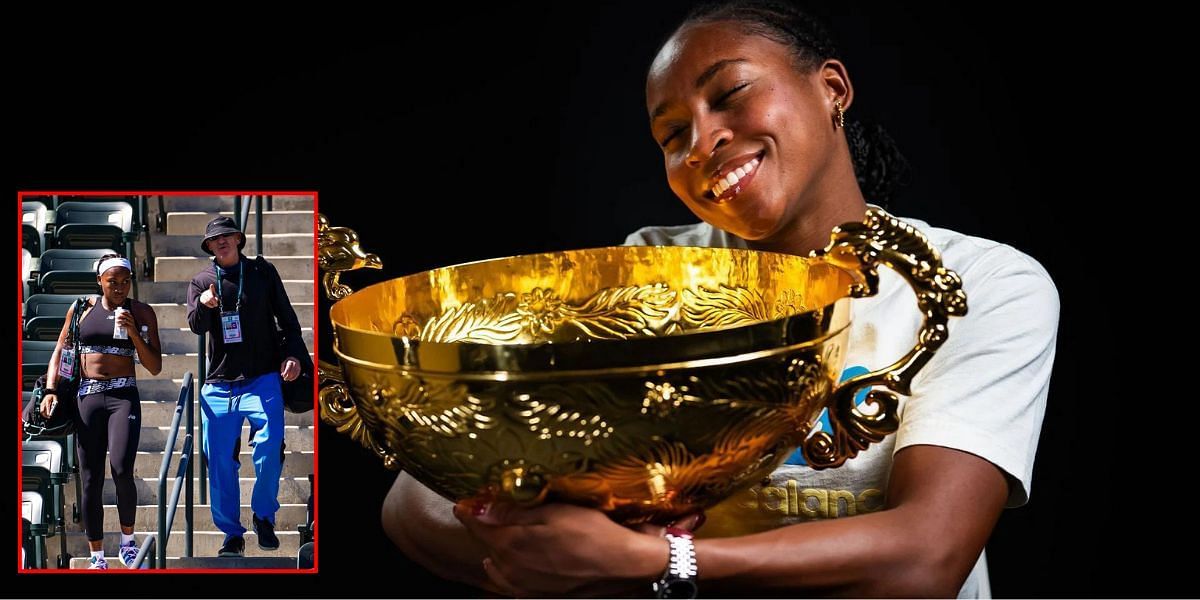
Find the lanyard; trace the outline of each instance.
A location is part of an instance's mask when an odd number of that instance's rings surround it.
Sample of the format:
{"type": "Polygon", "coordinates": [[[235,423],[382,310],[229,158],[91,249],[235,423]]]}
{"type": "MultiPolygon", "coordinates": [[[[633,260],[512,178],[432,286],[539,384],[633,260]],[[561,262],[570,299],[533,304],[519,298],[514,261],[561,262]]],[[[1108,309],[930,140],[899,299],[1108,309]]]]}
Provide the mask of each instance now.
{"type": "MultiPolygon", "coordinates": [[[[244,278],[245,266],[239,258],[239,279],[237,291],[237,299],[234,311],[240,313],[240,308],[244,278]]],[[[223,271],[214,258],[213,266],[217,277],[219,308],[220,312],[224,313],[223,302],[223,295],[220,291],[221,281],[221,276],[223,271]]]]}

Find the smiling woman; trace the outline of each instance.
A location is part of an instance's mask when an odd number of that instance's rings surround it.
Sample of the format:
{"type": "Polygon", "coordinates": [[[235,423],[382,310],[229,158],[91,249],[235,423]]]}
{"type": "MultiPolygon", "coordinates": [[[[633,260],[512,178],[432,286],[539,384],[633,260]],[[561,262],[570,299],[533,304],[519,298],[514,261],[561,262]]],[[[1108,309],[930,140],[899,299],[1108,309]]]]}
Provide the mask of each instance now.
{"type": "MultiPolygon", "coordinates": [[[[913,381],[911,396],[902,402],[898,432],[838,468],[815,471],[802,451],[790,457],[761,484],[708,510],[707,519],[685,518],[669,529],[621,526],[597,510],[559,503],[535,507],[450,505],[405,473],[398,477],[382,513],[389,535],[409,557],[442,576],[514,595],[623,594],[654,590],[662,597],[705,590],[738,595],[769,593],[869,596],[990,596],[983,548],[1003,508],[1027,502],[1056,343],[1059,302],[1054,284],[1036,260],[1006,245],[905,218],[904,225],[922,233],[940,254],[944,265],[961,275],[971,312],[954,324],[953,334],[913,381]]],[[[817,22],[788,3],[766,1],[736,1],[699,7],[673,32],[651,63],[644,90],[651,132],[661,149],[670,190],[704,223],[689,226],[644,228],[629,236],[627,244],[725,246],[803,255],[826,246],[836,226],[876,218],[868,205],[885,203],[906,174],[906,164],[882,130],[860,127],[849,114],[856,98],[848,68],[817,22]]],[[[843,379],[884,369],[895,362],[922,330],[922,316],[907,299],[902,278],[885,271],[877,296],[856,301],[843,379]]],[[[830,415],[822,414],[815,429],[831,433],[830,415]]],[[[871,401],[858,400],[863,412],[872,413],[871,401]]]]}
{"type": "Polygon", "coordinates": [[[908,165],[888,135],[878,126],[868,129],[846,114],[855,101],[851,79],[830,38],[816,21],[783,5],[729,6],[698,11],[661,50],[651,66],[645,91],[653,133],[663,150],[669,186],[691,211],[711,225],[749,241],[756,248],[799,254],[826,244],[828,231],[821,224],[856,220],[866,199],[883,207],[907,176],[908,165]]]}

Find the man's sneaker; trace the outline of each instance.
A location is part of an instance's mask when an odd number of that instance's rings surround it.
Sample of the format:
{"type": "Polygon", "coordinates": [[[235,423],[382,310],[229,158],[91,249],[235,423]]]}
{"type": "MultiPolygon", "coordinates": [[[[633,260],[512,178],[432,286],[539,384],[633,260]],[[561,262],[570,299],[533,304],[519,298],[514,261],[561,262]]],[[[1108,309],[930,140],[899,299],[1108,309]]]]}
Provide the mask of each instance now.
{"type": "Polygon", "coordinates": [[[227,538],[218,553],[218,557],[241,557],[244,553],[245,544],[242,536],[232,536],[227,538]]]}
{"type": "Polygon", "coordinates": [[[108,570],[108,564],[104,557],[98,557],[93,555],[89,559],[89,564],[88,569],[104,570],[108,570]]]}
{"type": "Polygon", "coordinates": [[[274,525],[269,520],[261,519],[253,514],[253,528],[257,538],[259,547],[264,550],[275,550],[279,548],[279,541],[274,531],[274,525]]]}
{"type": "MultiPolygon", "coordinates": [[[[134,563],[139,552],[139,548],[134,544],[128,545],[121,545],[119,551],[119,555],[122,561],[127,568],[133,568],[134,563]]],[[[147,569],[148,565],[144,562],[140,568],[147,569]]]]}

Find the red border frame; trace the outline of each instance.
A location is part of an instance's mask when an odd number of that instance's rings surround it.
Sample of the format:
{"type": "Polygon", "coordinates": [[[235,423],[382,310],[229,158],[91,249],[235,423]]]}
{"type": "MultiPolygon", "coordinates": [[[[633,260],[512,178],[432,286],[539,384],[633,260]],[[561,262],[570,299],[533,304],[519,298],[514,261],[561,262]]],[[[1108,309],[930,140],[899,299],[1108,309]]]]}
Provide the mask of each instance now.
{"type": "MultiPolygon", "coordinates": [[[[22,204],[26,196],[59,195],[95,196],[104,195],[160,195],[183,196],[254,194],[271,195],[311,195],[313,199],[313,318],[312,325],[314,362],[319,361],[319,268],[317,258],[318,246],[317,233],[318,229],[319,193],[315,190],[65,190],[19,190],[17,194],[17,266],[20,273],[23,243],[22,204]]],[[[316,543],[314,547],[313,569],[154,569],[135,571],[112,569],[108,573],[161,575],[206,573],[237,574],[249,573],[277,575],[302,575],[319,573],[320,544],[316,543]]],[[[318,380],[314,372],[313,449],[313,520],[317,523],[319,511],[319,408],[316,404],[318,393],[318,380]]],[[[18,549],[22,548],[21,513],[21,484],[22,480],[21,439],[23,432],[20,422],[22,403],[17,401],[17,481],[17,519],[18,549]]],[[[21,398],[23,373],[21,344],[23,325],[21,313],[22,282],[17,278],[17,355],[18,359],[17,398],[21,398]]],[[[87,570],[69,569],[29,569],[21,566],[19,550],[17,574],[88,574],[87,570]]]]}

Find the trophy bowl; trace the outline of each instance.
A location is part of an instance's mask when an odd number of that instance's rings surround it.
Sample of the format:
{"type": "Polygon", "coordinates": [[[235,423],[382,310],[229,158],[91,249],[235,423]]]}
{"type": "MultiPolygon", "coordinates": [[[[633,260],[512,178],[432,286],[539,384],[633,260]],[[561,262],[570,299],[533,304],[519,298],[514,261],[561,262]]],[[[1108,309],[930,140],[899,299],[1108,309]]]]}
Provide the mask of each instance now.
{"type": "Polygon", "coordinates": [[[378,258],[362,253],[353,231],[320,221],[321,263],[327,295],[340,299],[329,309],[338,366],[321,361],[321,418],[380,456],[388,468],[401,468],[448,500],[510,501],[530,505],[546,501],[566,501],[596,507],[620,522],[666,521],[710,506],[768,474],[799,446],[814,469],[837,466],[897,429],[897,393],[908,394],[912,378],[947,337],[947,317],[966,314],[966,301],[958,275],[941,267],[939,255],[920,231],[873,207],[863,221],[836,227],[826,248],[804,257],[748,250],[682,247],[613,247],[525,255],[446,267],[397,278],[353,292],[338,280],[342,272],[365,266],[379,268],[378,258]],[[896,269],[913,288],[926,321],[912,350],[889,367],[838,383],[849,337],[852,299],[876,293],[879,264],[896,269]],[[832,430],[810,434],[814,421],[828,407],[832,430]],[[871,386],[865,411],[855,406],[855,392],[871,386]]]}

